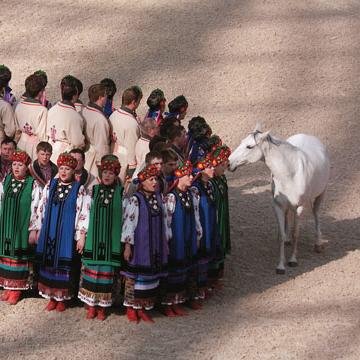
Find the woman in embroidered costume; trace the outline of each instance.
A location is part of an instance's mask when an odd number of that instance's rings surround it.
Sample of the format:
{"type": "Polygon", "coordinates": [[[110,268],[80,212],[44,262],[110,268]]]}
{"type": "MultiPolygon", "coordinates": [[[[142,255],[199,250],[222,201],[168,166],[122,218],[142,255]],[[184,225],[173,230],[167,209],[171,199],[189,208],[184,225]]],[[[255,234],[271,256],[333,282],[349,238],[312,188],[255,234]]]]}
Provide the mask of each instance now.
{"type": "Polygon", "coordinates": [[[32,229],[38,238],[38,242],[36,250],[36,259],[40,264],[39,272],[38,289],[41,296],[50,300],[46,308],[48,310],[65,311],[65,300],[70,300],[74,295],[79,281],[80,261],[76,255],[76,251],[82,253],[85,240],[85,229],[81,229],[81,223],[85,221],[87,214],[84,210],[86,201],[84,187],[74,180],[74,170],[77,164],[76,160],[69,154],[64,153],[59,156],[57,163],[59,170],[59,178],[53,179],[45,188],[39,205],[38,212],[33,221],[32,229]]]}
{"type": "Polygon", "coordinates": [[[208,270],[215,258],[217,245],[219,241],[217,222],[217,216],[214,193],[213,186],[209,181],[214,175],[214,168],[211,162],[211,159],[208,154],[204,159],[198,162],[195,169],[198,173],[197,178],[191,189],[194,195],[200,197],[199,209],[200,215],[200,220],[203,232],[198,251],[198,286],[199,296],[202,300],[206,297],[209,284],[208,283],[208,270]]]}
{"type": "Polygon", "coordinates": [[[32,159],[23,151],[15,151],[12,156],[12,173],[6,177],[4,184],[0,184],[1,203],[0,220],[0,284],[5,290],[2,299],[14,305],[18,302],[24,290],[29,290],[32,286],[32,282],[33,266],[32,268],[33,252],[30,246],[35,243],[35,238],[29,235],[29,230],[31,214],[36,212],[41,196],[41,189],[38,184],[28,173],[27,167],[32,159]]]}
{"type": "Polygon", "coordinates": [[[202,230],[199,217],[199,197],[192,194],[189,189],[191,185],[193,178],[192,172],[193,168],[191,163],[187,160],[179,165],[175,171],[176,185],[165,198],[165,205],[167,213],[168,237],[169,252],[168,267],[169,271],[166,283],[166,294],[162,300],[165,315],[172,317],[177,315],[181,316],[187,314],[177,305],[189,300],[190,306],[195,309],[200,308],[195,300],[196,294],[196,261],[198,242],[202,235],[202,230]]]}
{"type": "Polygon", "coordinates": [[[124,261],[121,274],[125,277],[125,285],[124,304],[127,308],[127,314],[129,321],[139,321],[139,319],[150,322],[153,322],[152,318],[145,311],[153,308],[158,297],[160,280],[166,276],[167,267],[168,249],[165,237],[165,226],[164,219],[165,213],[162,206],[162,200],[161,196],[157,191],[159,171],[155,165],[148,165],[143,170],[138,173],[139,189],[132,197],[124,202],[124,210],[122,236],[121,241],[125,244],[124,257],[124,261]]]}
{"type": "Polygon", "coordinates": [[[224,173],[228,166],[228,159],[231,153],[230,148],[225,145],[216,148],[211,157],[212,164],[215,168],[214,177],[210,181],[213,186],[217,211],[218,222],[219,240],[216,252],[216,256],[214,261],[210,266],[208,275],[212,285],[217,287],[219,286],[217,280],[223,276],[225,256],[230,253],[231,248],[230,235],[230,222],[229,213],[228,190],[227,180],[224,173]]]}
{"type": "Polygon", "coordinates": [[[113,304],[113,290],[116,278],[121,262],[121,241],[122,197],[123,188],[120,183],[118,176],[120,172],[120,164],[118,158],[113,155],[105,155],[101,160],[99,170],[100,184],[93,186],[89,225],[82,260],[83,266],[80,286],[80,290],[78,296],[81,301],[88,305],[87,319],[92,319],[96,317],[102,321],[106,318],[105,309],[113,304]]]}

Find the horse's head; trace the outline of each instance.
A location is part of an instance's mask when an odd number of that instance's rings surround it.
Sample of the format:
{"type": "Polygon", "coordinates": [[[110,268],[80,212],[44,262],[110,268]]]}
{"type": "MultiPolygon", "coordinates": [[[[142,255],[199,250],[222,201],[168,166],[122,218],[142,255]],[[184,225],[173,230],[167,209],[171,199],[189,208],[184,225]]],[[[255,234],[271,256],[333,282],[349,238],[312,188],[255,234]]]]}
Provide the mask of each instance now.
{"type": "Polygon", "coordinates": [[[239,146],[232,153],[229,158],[229,170],[234,171],[240,166],[245,165],[249,163],[254,163],[264,158],[263,151],[261,146],[264,141],[269,136],[269,131],[265,132],[256,129],[242,140],[239,146]]]}

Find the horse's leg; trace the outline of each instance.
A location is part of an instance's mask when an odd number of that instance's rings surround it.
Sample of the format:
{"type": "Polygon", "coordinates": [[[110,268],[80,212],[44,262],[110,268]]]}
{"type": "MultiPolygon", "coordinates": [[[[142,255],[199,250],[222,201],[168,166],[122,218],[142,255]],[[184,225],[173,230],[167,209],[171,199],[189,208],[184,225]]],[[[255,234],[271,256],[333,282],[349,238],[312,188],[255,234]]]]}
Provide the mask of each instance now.
{"type": "Polygon", "coordinates": [[[287,238],[285,244],[286,246],[290,246],[291,245],[292,235],[292,231],[294,223],[294,214],[291,210],[287,211],[285,219],[285,230],[287,238]]]}
{"type": "Polygon", "coordinates": [[[280,256],[279,263],[276,269],[276,273],[279,274],[285,274],[285,258],[284,245],[286,241],[285,223],[285,219],[286,215],[284,210],[275,200],[273,203],[276,216],[278,224],[279,234],[280,256]]]}
{"type": "Polygon", "coordinates": [[[319,213],[319,209],[322,201],[324,197],[325,192],[324,192],[318,196],[314,201],[312,209],[315,221],[316,236],[315,247],[314,245],[315,251],[319,253],[323,251],[324,247],[324,245],[322,241],[322,236],[320,228],[319,213]]]}
{"type": "Polygon", "coordinates": [[[288,263],[289,267],[296,267],[297,265],[297,252],[298,248],[299,232],[299,219],[303,210],[303,207],[299,207],[297,210],[293,210],[292,213],[294,221],[293,227],[293,231],[292,235],[293,239],[293,250],[292,255],[288,263]]]}

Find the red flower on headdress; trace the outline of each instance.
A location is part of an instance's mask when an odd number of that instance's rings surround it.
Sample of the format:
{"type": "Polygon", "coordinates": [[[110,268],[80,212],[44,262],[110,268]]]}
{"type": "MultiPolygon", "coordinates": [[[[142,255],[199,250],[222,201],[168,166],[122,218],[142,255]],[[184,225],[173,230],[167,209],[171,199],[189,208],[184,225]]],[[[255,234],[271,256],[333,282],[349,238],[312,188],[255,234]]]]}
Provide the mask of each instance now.
{"type": "Polygon", "coordinates": [[[76,167],[78,163],[77,160],[68,153],[64,153],[60,154],[57,160],[57,165],[58,167],[63,166],[67,166],[75,170],[76,167]]]}
{"type": "Polygon", "coordinates": [[[160,172],[155,164],[152,164],[145,167],[145,168],[138,173],[138,179],[141,183],[142,182],[154,176],[159,176],[160,174],[160,172]]]}
{"type": "Polygon", "coordinates": [[[212,161],[210,154],[207,154],[204,158],[199,161],[195,166],[195,169],[202,171],[203,170],[206,168],[209,168],[213,166],[212,161]]]}
{"type": "Polygon", "coordinates": [[[180,163],[176,170],[174,171],[174,175],[178,178],[180,178],[187,175],[191,175],[193,170],[193,168],[192,163],[188,160],[185,161],[180,163]]]}
{"type": "Polygon", "coordinates": [[[29,156],[26,152],[21,150],[18,150],[14,152],[11,157],[11,161],[21,162],[22,163],[28,166],[31,162],[31,158],[29,156]]]}

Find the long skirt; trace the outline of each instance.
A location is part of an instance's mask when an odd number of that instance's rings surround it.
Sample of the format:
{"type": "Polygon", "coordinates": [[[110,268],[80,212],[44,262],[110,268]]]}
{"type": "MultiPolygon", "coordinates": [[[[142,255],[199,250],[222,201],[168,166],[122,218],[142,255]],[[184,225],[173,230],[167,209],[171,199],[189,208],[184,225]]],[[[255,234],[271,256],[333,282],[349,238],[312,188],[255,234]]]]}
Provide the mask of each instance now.
{"type": "Polygon", "coordinates": [[[129,277],[125,276],[125,284],[124,301],[123,305],[127,307],[131,307],[135,309],[143,309],[148,310],[152,309],[157,301],[159,296],[160,276],[141,276],[139,275],[134,278],[129,277]]]}
{"type": "Polygon", "coordinates": [[[80,288],[78,295],[78,298],[83,302],[90,306],[110,307],[113,303],[114,299],[114,288],[116,284],[116,268],[108,265],[83,265],[81,273],[80,288]]]}
{"type": "Polygon", "coordinates": [[[76,270],[64,270],[41,266],[39,270],[38,289],[41,296],[47,299],[54,299],[58,301],[70,300],[76,292],[78,285],[79,278],[78,278],[76,270]]]}
{"type": "Polygon", "coordinates": [[[4,257],[0,257],[0,286],[7,290],[27,290],[33,287],[33,268],[32,264],[28,261],[20,260],[16,260],[4,257]]]}

